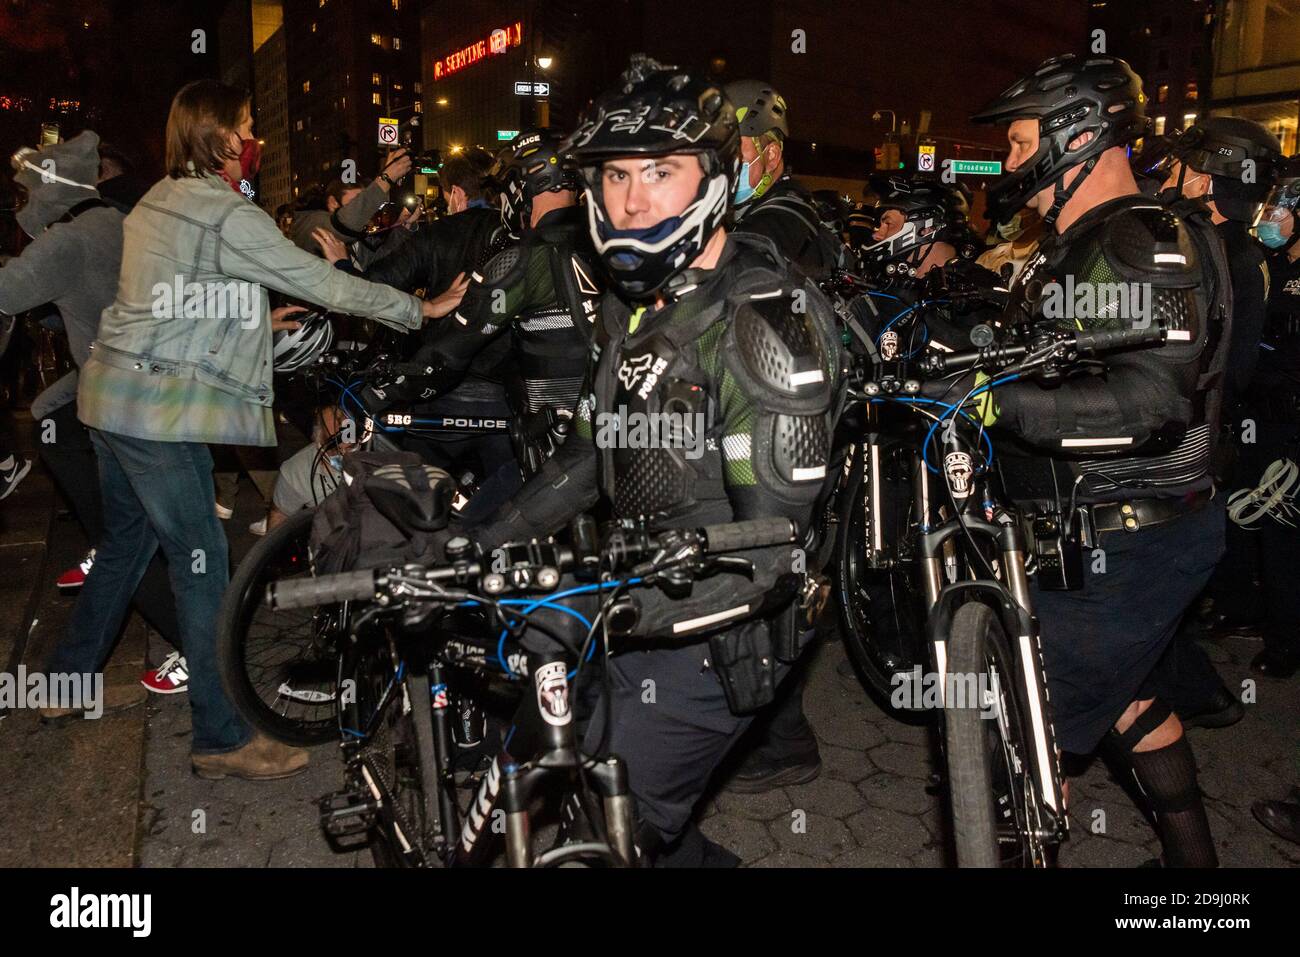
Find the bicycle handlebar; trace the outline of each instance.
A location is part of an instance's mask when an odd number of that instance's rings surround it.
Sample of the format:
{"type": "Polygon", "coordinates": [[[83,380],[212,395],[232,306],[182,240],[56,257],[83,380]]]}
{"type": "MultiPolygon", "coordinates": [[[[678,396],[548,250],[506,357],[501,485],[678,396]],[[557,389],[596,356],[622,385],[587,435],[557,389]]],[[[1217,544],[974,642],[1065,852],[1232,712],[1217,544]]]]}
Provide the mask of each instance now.
{"type": "Polygon", "coordinates": [[[1026,344],[992,346],[982,349],[948,353],[937,353],[927,356],[918,363],[921,370],[927,374],[969,370],[977,365],[987,370],[1006,368],[1015,360],[1046,349],[1055,349],[1057,359],[1067,359],[1077,355],[1094,355],[1126,348],[1164,343],[1167,334],[1165,328],[1153,326],[1149,328],[1055,333],[1037,337],[1026,344]]]}
{"type": "MultiPolygon", "coordinates": [[[[269,608],[283,610],[352,601],[374,600],[391,591],[389,580],[420,578],[430,584],[443,580],[461,580],[486,577],[490,573],[478,561],[463,563],[451,562],[438,566],[410,566],[352,571],[269,583],[265,601],[269,608]]],[[[672,529],[650,535],[617,536],[617,546],[605,550],[616,557],[615,570],[625,570],[666,550],[671,551],[674,559],[681,558],[683,545],[693,557],[786,544],[795,540],[795,526],[787,518],[763,518],[691,529],[672,529]]],[[[541,564],[516,584],[519,591],[550,591],[558,584],[559,574],[574,569],[582,559],[571,550],[552,546],[550,569],[557,573],[548,577],[536,574],[541,564]]],[[[488,592],[498,592],[507,585],[504,576],[496,575],[500,582],[495,588],[483,588],[488,592]]],[[[515,545],[526,547],[529,543],[512,543],[502,547],[508,551],[515,545]]]]}

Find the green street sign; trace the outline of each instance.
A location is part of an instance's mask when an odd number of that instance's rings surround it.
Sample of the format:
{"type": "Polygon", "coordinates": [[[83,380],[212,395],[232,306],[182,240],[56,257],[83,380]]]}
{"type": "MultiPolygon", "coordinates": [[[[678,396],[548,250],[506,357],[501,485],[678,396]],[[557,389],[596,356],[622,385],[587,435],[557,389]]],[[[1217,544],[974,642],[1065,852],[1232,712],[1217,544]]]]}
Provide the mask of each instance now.
{"type": "Polygon", "coordinates": [[[952,160],[951,165],[952,171],[956,174],[983,175],[987,176],[998,175],[1002,174],[1002,165],[1001,161],[952,160]]]}
{"type": "Polygon", "coordinates": [[[497,130],[497,137],[498,141],[508,141],[512,140],[519,135],[519,130],[497,130]]]}

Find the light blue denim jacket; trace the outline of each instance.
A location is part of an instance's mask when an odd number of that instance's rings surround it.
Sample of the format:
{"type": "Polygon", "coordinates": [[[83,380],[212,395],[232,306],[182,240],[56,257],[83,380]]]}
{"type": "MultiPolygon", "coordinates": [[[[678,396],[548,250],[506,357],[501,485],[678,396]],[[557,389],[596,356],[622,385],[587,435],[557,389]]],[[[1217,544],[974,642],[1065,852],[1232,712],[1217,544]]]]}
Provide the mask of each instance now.
{"type": "Polygon", "coordinates": [[[164,179],[149,190],[125,220],[122,267],[116,300],[103,313],[91,359],[122,369],[203,383],[255,405],[268,406],[272,403],[272,337],[269,320],[268,288],[343,313],[372,318],[401,329],[418,329],[422,321],[419,299],[391,287],[372,283],[338,270],[321,258],[301,250],[281,234],[272,218],[216,175],[164,179]]]}

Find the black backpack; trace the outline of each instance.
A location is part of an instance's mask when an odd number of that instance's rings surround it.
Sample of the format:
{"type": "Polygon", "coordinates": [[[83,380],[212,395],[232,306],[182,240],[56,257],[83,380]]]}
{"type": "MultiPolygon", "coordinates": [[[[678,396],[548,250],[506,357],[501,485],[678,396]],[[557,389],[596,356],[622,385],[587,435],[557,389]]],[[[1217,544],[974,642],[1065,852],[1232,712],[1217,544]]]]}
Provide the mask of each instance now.
{"type": "Polygon", "coordinates": [[[454,483],[447,472],[424,463],[416,453],[366,451],[343,456],[343,481],[317,508],[312,524],[311,541],[317,574],[322,574],[433,560],[436,532],[449,522],[454,483]]]}

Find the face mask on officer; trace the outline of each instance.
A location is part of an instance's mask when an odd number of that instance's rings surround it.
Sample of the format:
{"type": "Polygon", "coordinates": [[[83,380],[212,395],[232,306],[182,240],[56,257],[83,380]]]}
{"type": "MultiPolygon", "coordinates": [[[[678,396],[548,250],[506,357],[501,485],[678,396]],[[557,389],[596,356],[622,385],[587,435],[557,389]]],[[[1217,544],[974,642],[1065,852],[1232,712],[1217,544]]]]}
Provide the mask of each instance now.
{"type": "Polygon", "coordinates": [[[1014,240],[1023,231],[1022,222],[1022,214],[1018,213],[1005,223],[1001,223],[996,226],[997,234],[1004,240],[1009,242],[1014,240]]]}

